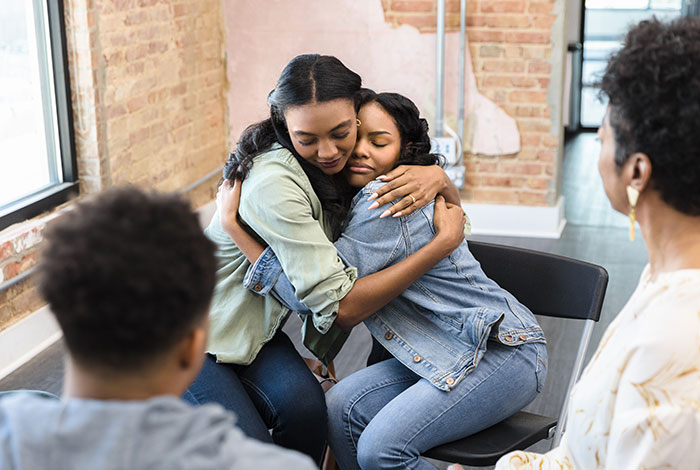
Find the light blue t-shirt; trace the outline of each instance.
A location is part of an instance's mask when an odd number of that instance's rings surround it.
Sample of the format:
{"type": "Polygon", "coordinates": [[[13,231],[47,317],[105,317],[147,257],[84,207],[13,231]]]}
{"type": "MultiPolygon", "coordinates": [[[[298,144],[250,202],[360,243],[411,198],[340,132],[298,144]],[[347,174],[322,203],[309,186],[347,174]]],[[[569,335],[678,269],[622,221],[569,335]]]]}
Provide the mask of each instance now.
{"type": "Polygon", "coordinates": [[[81,469],[132,470],[146,469],[153,470],[210,470],[294,469],[312,470],[317,468],[309,458],[299,453],[263,443],[247,437],[234,425],[235,417],[218,405],[211,404],[194,407],[173,396],[160,396],[144,401],[115,401],[80,399],[56,400],[29,393],[16,393],[0,399],[0,470],[36,470],[40,469],[65,470],[81,469]]]}

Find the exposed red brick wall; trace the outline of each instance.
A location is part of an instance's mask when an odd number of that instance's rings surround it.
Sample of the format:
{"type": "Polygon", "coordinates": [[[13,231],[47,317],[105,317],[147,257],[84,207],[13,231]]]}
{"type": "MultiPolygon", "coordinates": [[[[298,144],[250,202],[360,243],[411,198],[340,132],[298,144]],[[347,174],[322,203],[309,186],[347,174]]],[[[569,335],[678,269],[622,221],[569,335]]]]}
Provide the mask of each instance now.
{"type": "MultiPolygon", "coordinates": [[[[553,72],[551,60],[552,48],[552,26],[556,18],[554,14],[555,0],[467,0],[466,29],[473,67],[479,92],[497,104],[516,120],[521,136],[521,151],[516,155],[493,156],[465,155],[467,171],[467,184],[462,196],[473,202],[536,205],[553,205],[556,201],[556,165],[561,136],[557,131],[553,132],[548,101],[548,89],[553,72]]],[[[414,26],[422,32],[435,32],[437,2],[433,0],[382,0],[386,21],[396,26],[406,24],[414,26]]],[[[459,0],[446,0],[446,28],[448,32],[459,31],[459,0]]]]}
{"type": "MultiPolygon", "coordinates": [[[[166,191],[182,190],[223,165],[227,147],[225,100],[226,82],[223,52],[222,7],[220,0],[65,0],[64,7],[79,178],[83,195],[117,184],[130,183],[166,191]]],[[[0,283],[10,280],[33,266],[42,240],[41,233],[49,214],[0,232],[0,283]]],[[[0,330],[41,305],[32,281],[28,280],[0,292],[0,330]]],[[[212,199],[216,176],[188,193],[195,207],[212,199]]]]}

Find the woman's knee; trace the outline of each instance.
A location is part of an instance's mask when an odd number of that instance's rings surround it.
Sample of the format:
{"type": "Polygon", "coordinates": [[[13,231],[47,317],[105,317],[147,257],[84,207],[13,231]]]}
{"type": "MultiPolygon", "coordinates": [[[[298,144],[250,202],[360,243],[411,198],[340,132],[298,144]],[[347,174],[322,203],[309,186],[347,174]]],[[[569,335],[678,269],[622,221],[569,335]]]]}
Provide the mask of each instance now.
{"type": "Polygon", "coordinates": [[[325,397],[322,389],[318,383],[308,383],[302,384],[289,391],[288,399],[274,404],[281,418],[311,426],[312,425],[326,426],[328,417],[325,397]]]}
{"type": "Polygon", "coordinates": [[[367,427],[361,435],[357,445],[357,457],[360,468],[365,469],[387,470],[394,469],[404,469],[409,466],[409,462],[413,459],[420,458],[420,456],[413,452],[405,440],[405,437],[390,423],[384,423],[372,421],[367,427]]]}
{"type": "Polygon", "coordinates": [[[325,393],[325,399],[329,415],[332,416],[340,416],[344,411],[344,410],[350,402],[352,398],[350,394],[351,390],[347,390],[343,383],[341,381],[325,393]]]}

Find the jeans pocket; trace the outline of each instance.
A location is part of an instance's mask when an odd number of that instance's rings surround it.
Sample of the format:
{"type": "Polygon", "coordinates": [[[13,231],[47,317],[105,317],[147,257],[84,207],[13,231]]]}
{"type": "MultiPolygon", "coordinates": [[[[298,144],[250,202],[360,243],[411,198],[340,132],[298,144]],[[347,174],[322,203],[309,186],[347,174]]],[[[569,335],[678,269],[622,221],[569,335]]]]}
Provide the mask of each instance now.
{"type": "Polygon", "coordinates": [[[546,380],[547,375],[548,361],[547,351],[545,343],[534,342],[532,343],[535,347],[536,353],[536,365],[535,370],[537,382],[537,393],[541,392],[546,380]]]}

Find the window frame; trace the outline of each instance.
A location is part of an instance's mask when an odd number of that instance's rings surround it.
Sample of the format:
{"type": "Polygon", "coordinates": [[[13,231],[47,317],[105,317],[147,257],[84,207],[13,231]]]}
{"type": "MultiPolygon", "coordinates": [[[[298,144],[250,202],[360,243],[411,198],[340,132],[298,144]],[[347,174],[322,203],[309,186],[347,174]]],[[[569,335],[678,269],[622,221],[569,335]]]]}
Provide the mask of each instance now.
{"type": "MultiPolygon", "coordinates": [[[[62,178],[62,182],[54,184],[0,207],[0,231],[11,225],[37,216],[67,201],[79,193],[79,187],[75,146],[68,61],[66,46],[66,35],[64,19],[64,0],[42,0],[48,19],[48,42],[51,48],[51,63],[49,64],[53,71],[54,91],[58,145],[61,156],[60,161],[61,167],[58,171],[62,178]]],[[[55,156],[48,157],[56,160],[55,156]]]]}
{"type": "MultiPolygon", "coordinates": [[[[580,27],[580,43],[582,47],[580,64],[581,70],[581,81],[578,88],[577,93],[582,96],[584,88],[596,88],[583,83],[583,69],[585,49],[585,28],[587,11],[586,0],[581,0],[580,5],[581,12],[580,16],[581,20],[580,27]]],[[[700,0],[681,0],[680,14],[679,17],[688,16],[696,16],[700,15],[700,0]]],[[[584,125],[581,117],[583,106],[583,97],[581,96],[579,109],[577,110],[579,117],[579,127],[574,131],[579,132],[597,132],[599,126],[584,125]]],[[[638,12],[654,10],[651,5],[652,0],[649,0],[646,8],[625,9],[613,8],[590,8],[593,10],[603,10],[633,12],[638,12]]],[[[656,9],[659,10],[675,11],[675,9],[656,9]]]]}

